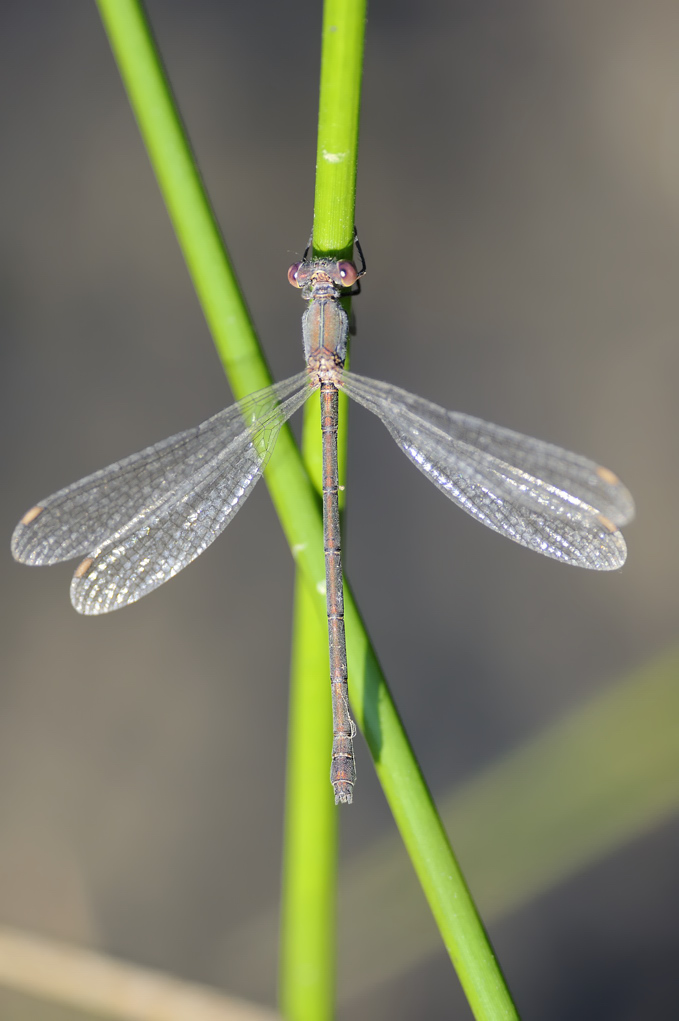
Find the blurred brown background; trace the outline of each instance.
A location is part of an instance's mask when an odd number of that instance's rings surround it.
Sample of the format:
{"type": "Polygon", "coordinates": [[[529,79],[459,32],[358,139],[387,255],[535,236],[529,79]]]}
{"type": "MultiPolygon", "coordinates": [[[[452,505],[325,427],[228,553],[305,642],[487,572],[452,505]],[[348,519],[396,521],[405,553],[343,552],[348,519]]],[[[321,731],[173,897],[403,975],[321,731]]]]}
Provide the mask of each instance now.
{"type": "MultiPolygon", "coordinates": [[[[456,510],[406,462],[377,420],[351,409],[347,570],[418,756],[435,795],[450,789],[676,639],[679,550],[676,540],[679,343],[679,7],[671,2],[373,2],[369,10],[358,182],[358,223],[369,271],[359,303],[352,365],[436,401],[587,453],[618,472],[636,495],[639,519],[627,530],[630,558],[620,574],[596,576],[561,567],[504,541],[456,510]]],[[[101,619],[80,619],[67,599],[71,566],[32,571],[11,562],[8,536],[20,514],[36,500],[98,467],[207,417],[231,401],[93,4],[68,0],[6,0],[0,8],[1,162],[0,323],[3,356],[2,677],[0,692],[0,920],[268,1002],[275,996],[275,957],[235,970],[225,949],[249,921],[276,904],[279,888],[292,563],[263,485],[208,555],[136,607],[101,619]]],[[[304,249],[312,218],[321,5],[150,1],[149,13],[208,188],[277,379],[301,368],[300,299],[286,283],[286,268],[304,249]]],[[[625,848],[494,928],[491,934],[524,1017],[585,1020],[673,1017],[679,997],[678,827],[675,821],[625,848]]],[[[443,948],[435,958],[341,1008],[351,1019],[468,1016],[443,948]]],[[[361,740],[355,806],[341,815],[345,860],[393,827],[361,740]]],[[[51,1019],[77,1016],[6,995],[0,1017],[51,1019]]]]}

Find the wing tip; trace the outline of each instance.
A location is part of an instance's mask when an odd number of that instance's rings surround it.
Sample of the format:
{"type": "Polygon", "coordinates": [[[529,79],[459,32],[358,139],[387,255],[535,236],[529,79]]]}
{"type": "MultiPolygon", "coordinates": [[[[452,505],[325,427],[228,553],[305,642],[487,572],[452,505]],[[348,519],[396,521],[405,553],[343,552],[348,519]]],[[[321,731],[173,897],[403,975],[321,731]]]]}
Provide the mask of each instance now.
{"type": "Polygon", "coordinates": [[[627,548],[625,540],[621,532],[611,520],[602,515],[596,515],[605,531],[602,544],[602,554],[605,550],[606,561],[600,564],[597,569],[605,571],[619,570],[625,564],[627,557],[627,548]]]}

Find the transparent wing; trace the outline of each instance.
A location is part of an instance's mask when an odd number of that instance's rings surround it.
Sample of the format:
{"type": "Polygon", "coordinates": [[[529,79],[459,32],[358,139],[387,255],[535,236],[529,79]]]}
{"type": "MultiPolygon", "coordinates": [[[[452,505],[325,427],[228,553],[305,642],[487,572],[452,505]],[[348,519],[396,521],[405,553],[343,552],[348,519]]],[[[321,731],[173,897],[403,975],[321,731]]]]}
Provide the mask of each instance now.
{"type": "Polygon", "coordinates": [[[585,458],[549,444],[460,413],[451,412],[393,386],[344,371],[341,386],[348,395],[378,416],[413,463],[447,496],[482,523],[521,544],[560,561],[592,569],[605,570],[620,568],[626,559],[626,546],[618,527],[632,519],[635,509],[630,493],[612,472],[585,458]]]}
{"type": "Polygon", "coordinates": [[[237,512],[257,482],[272,451],[282,424],[304,403],[314,387],[305,371],[287,380],[252,395],[213,416],[205,422],[121,460],[57,492],[41,502],[24,516],[12,536],[12,552],[16,560],[33,565],[45,565],[85,555],[72,580],[71,599],[77,611],[87,614],[104,613],[136,601],[180,571],[211,544],[237,512]]]}

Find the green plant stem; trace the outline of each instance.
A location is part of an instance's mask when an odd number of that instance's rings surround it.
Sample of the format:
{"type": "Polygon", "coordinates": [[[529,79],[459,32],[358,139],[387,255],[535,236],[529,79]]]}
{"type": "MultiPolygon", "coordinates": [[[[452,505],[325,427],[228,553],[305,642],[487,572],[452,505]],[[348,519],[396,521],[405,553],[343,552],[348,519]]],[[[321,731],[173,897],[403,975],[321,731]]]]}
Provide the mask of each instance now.
{"type": "MultiPolygon", "coordinates": [[[[98,0],[98,7],[198,295],[234,393],[239,398],[269,383],[269,375],[190,150],[139,0],[98,0]]],[[[350,691],[356,720],[366,736],[379,776],[401,834],[476,1017],[486,1019],[510,1018],[516,1015],[501,974],[393,704],[352,595],[347,586],[345,603],[350,691]]],[[[322,527],[317,497],[288,429],[282,430],[265,478],[295,560],[319,615],[324,612],[324,569],[322,527]]],[[[339,18],[348,2],[327,5],[339,18]]],[[[337,221],[345,236],[350,224],[337,213],[337,221]]],[[[320,225],[315,244],[325,244],[320,225]]]]}
{"type": "MultiPolygon", "coordinates": [[[[284,1016],[295,1021],[327,1021],[334,1016],[336,966],[337,810],[333,802],[329,780],[331,722],[327,625],[300,570],[296,576],[288,745],[285,845],[282,896],[280,1003],[284,1016]]],[[[355,190],[365,11],[365,0],[325,0],[323,18],[316,183],[312,249],[317,257],[351,258],[353,245],[355,190]]],[[[318,494],[322,487],[322,459],[319,397],[315,394],[305,406],[302,448],[305,464],[318,494]]],[[[341,485],[345,478],[347,426],[346,398],[341,398],[338,446],[341,485]]]]}
{"type": "Polygon", "coordinates": [[[279,1001],[283,1016],[294,1021],[328,1021],[334,1014],[336,979],[336,917],[338,812],[328,789],[332,723],[328,685],[323,683],[328,672],[328,652],[325,622],[302,574],[298,572],[295,581],[293,648],[291,675],[285,829],[282,884],[279,1001]]]}

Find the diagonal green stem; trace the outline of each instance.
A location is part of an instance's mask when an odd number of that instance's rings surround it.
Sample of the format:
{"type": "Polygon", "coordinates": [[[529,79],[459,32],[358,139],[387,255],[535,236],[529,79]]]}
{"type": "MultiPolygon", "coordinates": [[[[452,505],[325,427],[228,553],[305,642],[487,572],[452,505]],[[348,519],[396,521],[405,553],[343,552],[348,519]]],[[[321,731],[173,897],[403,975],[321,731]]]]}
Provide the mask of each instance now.
{"type": "MultiPolygon", "coordinates": [[[[98,7],[198,295],[234,393],[239,398],[268,384],[270,378],[186,138],[139,0],[98,0],[98,7]]],[[[403,839],[477,1019],[513,1018],[516,1014],[498,966],[394,706],[351,593],[347,587],[345,601],[351,700],[357,722],[366,736],[378,774],[403,839]]],[[[317,496],[288,430],[283,429],[265,477],[287,539],[319,618],[324,613],[324,570],[322,528],[317,496]]],[[[326,222],[320,197],[316,204],[315,245],[337,250],[349,242],[353,216],[335,211],[333,185],[326,200],[334,212],[326,222]]],[[[352,210],[355,155],[340,166],[337,184],[351,191],[345,210],[352,210]]],[[[331,33],[357,0],[329,0],[327,7],[335,24],[325,19],[331,33]]],[[[327,153],[331,158],[343,154],[332,138],[327,153]]],[[[351,101],[356,128],[358,124],[357,96],[351,101]]],[[[354,37],[354,60],[361,61],[354,37]]],[[[332,170],[333,158],[324,160],[332,170]]]]}

